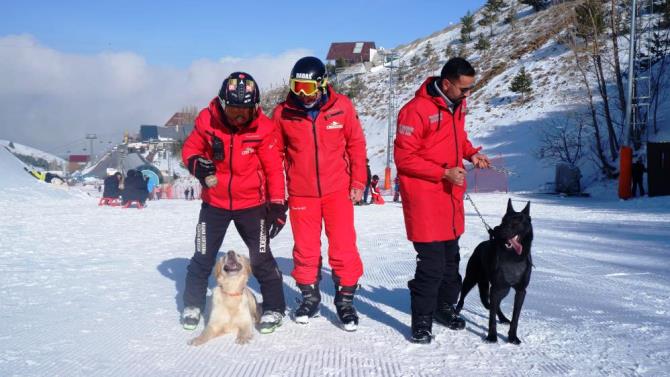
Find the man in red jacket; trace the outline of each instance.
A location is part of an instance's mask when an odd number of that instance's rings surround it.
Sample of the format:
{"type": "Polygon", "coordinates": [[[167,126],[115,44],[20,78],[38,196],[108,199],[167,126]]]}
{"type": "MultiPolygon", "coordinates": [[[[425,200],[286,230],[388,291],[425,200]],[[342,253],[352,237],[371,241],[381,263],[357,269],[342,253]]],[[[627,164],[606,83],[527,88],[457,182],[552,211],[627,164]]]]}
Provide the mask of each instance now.
{"type": "Polygon", "coordinates": [[[304,298],[295,313],[295,320],[299,323],[308,323],[310,317],[317,316],[321,299],[319,288],[321,262],[320,237],[324,222],[329,244],[328,256],[336,288],[335,304],[338,316],[347,332],[357,330],[358,316],[353,305],[354,295],[363,269],[356,243],[353,204],[361,200],[366,180],[366,148],[364,135],[353,105],[347,97],[337,93],[327,83],[325,65],[316,57],[305,57],[298,60],[291,71],[290,80],[290,92],[285,102],[279,104],[274,110],[273,117],[279,133],[280,148],[284,153],[288,187],[291,224],[295,243],[293,249],[294,269],[292,274],[304,298]]]}
{"type": "Polygon", "coordinates": [[[225,79],[218,96],[211,101],[208,108],[202,109],[195,122],[195,128],[183,144],[182,157],[185,166],[202,184],[202,205],[196,232],[196,249],[188,267],[184,297],[183,325],[187,329],[196,329],[200,319],[200,313],[204,308],[208,278],[228,227],[232,221],[249,250],[252,272],[260,284],[263,312],[260,325],[260,333],[270,333],[282,323],[285,307],[281,273],[271,252],[269,242],[282,228],[286,220],[286,211],[284,181],[281,157],[278,151],[273,122],[263,114],[259,106],[259,88],[251,76],[242,72],[235,72],[225,79]]]}
{"type": "Polygon", "coordinates": [[[466,187],[463,159],[470,160],[477,168],[485,168],[489,166],[488,158],[472,146],[464,129],[466,100],[472,90],[475,78],[475,70],[464,58],[452,58],[444,66],[439,77],[429,77],[416,93],[414,98],[399,111],[394,156],[400,182],[400,189],[403,200],[403,211],[408,239],[413,242],[417,255],[417,264],[414,279],[408,283],[411,295],[412,325],[411,341],[418,343],[431,343],[432,319],[456,331],[465,327],[465,321],[453,310],[463,281],[459,273],[460,259],[458,241],[464,230],[464,215],[463,198],[466,187]]]}

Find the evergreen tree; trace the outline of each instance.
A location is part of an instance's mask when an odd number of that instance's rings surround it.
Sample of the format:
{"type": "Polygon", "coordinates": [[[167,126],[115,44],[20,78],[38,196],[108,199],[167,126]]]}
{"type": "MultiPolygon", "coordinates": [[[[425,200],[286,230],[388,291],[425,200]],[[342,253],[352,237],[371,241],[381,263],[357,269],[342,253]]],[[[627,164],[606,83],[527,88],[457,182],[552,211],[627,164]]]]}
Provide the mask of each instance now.
{"type": "Polygon", "coordinates": [[[418,55],[414,55],[410,60],[410,63],[412,67],[417,67],[420,63],[420,57],[418,55]]]}
{"type": "Polygon", "coordinates": [[[338,58],[336,61],[336,68],[340,68],[349,66],[348,62],[343,58],[338,58]]]}
{"type": "Polygon", "coordinates": [[[461,40],[464,44],[471,40],[471,34],[474,30],[474,16],[468,11],[465,16],[461,17],[460,21],[461,21],[462,25],[461,30],[461,40]]]}
{"type": "Polygon", "coordinates": [[[423,56],[427,61],[432,61],[435,56],[435,51],[430,41],[428,41],[424,49],[423,56]]]}
{"type": "Polygon", "coordinates": [[[516,93],[521,93],[523,100],[526,95],[532,93],[532,79],[530,75],[526,73],[525,69],[526,68],[522,66],[519,72],[513,79],[510,86],[510,90],[516,93]]]}
{"type": "Polygon", "coordinates": [[[8,145],[9,147],[10,148],[14,149],[15,147],[12,141],[10,141],[8,145]]]}
{"type": "Polygon", "coordinates": [[[499,18],[499,14],[501,9],[504,4],[501,0],[488,0],[484,8],[483,14],[483,18],[478,22],[482,26],[490,26],[490,36],[493,36],[493,27],[499,18]]]}
{"type": "Polygon", "coordinates": [[[598,35],[602,36],[606,27],[605,15],[599,0],[587,0],[575,7],[575,27],[577,36],[586,40],[591,40],[598,35]]]}
{"type": "Polygon", "coordinates": [[[517,9],[516,7],[513,3],[507,14],[504,20],[504,24],[509,24],[512,30],[514,31],[515,29],[516,24],[517,20],[516,15],[517,17],[517,9]]]}
{"type": "Polygon", "coordinates": [[[454,57],[454,52],[453,48],[451,44],[449,44],[444,50],[444,55],[447,60],[453,57],[454,57]]]}
{"type": "Polygon", "coordinates": [[[364,82],[360,79],[358,75],[356,75],[353,80],[350,81],[348,86],[345,91],[345,93],[349,98],[354,99],[358,98],[366,89],[364,82]]]}
{"type": "Polygon", "coordinates": [[[545,0],[519,0],[520,3],[532,6],[535,11],[539,11],[547,8],[549,3],[545,0]]]}
{"type": "Polygon", "coordinates": [[[486,50],[490,48],[490,43],[483,33],[481,34],[480,34],[477,42],[475,46],[476,51],[477,50],[486,50]]]}

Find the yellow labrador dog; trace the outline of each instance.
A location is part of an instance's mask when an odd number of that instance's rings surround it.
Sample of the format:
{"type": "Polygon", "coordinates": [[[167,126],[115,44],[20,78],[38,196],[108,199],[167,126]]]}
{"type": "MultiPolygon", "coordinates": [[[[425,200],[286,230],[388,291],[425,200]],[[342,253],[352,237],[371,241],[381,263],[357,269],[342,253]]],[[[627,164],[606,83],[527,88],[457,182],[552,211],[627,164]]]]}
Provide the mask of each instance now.
{"type": "Polygon", "coordinates": [[[214,268],[217,284],[212,296],[212,308],[207,325],[201,334],[189,342],[190,345],[198,346],[220,335],[237,331],[236,344],[247,344],[252,337],[252,331],[259,318],[256,299],[247,286],[247,282],[251,272],[251,267],[248,258],[237,254],[232,249],[218,260],[214,268]]]}

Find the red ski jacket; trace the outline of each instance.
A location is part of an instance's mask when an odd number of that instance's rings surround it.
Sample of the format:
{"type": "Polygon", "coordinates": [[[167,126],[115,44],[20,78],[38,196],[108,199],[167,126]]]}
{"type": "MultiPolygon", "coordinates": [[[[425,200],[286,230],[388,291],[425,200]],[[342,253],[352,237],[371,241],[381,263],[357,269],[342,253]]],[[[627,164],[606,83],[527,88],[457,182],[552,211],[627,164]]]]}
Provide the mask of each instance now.
{"type": "Polygon", "coordinates": [[[284,152],[288,191],[290,196],[312,197],[321,197],[332,192],[354,188],[364,189],[367,177],[366,162],[366,149],[365,138],[353,104],[346,96],[337,93],[328,85],[328,101],[320,108],[316,119],[312,119],[304,109],[297,104],[290,93],[285,101],[277,105],[273,113],[280,149],[284,152]]]}
{"type": "Polygon", "coordinates": [[[277,149],[273,122],[258,109],[256,119],[245,129],[236,131],[224,123],[222,111],[218,98],[214,98],[207,107],[201,111],[195,121],[195,127],[184,143],[181,156],[186,167],[190,157],[198,155],[214,161],[216,168],[217,185],[211,188],[203,187],[202,196],[203,201],[215,207],[231,210],[244,209],[260,205],[268,201],[285,200],[284,178],[280,154],[277,149]],[[223,160],[214,160],[212,146],[214,135],[223,142],[223,160]]]}
{"type": "Polygon", "coordinates": [[[463,158],[468,159],[481,149],[472,146],[464,129],[466,104],[464,100],[451,112],[443,99],[432,86],[437,77],[431,77],[426,80],[416,93],[414,98],[401,109],[398,116],[396,138],[394,144],[394,156],[400,182],[400,189],[403,200],[403,211],[408,240],[415,242],[428,242],[454,240],[464,232],[464,215],[463,200],[466,184],[459,186],[453,184],[442,178],[446,168],[463,167],[463,158]]]}

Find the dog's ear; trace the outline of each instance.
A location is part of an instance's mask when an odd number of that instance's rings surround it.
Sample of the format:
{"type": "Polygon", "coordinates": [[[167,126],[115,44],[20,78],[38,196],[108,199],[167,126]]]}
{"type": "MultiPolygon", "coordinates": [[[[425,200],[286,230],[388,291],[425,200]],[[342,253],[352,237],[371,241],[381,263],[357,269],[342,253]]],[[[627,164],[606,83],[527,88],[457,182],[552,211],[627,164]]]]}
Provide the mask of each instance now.
{"type": "Polygon", "coordinates": [[[214,268],[215,278],[218,280],[221,274],[222,267],[223,263],[223,257],[219,257],[217,261],[214,268]]]}
{"type": "Polygon", "coordinates": [[[526,215],[529,216],[530,208],[530,201],[528,201],[526,205],[522,211],[521,212],[526,215]]]}
{"type": "Polygon", "coordinates": [[[509,198],[508,201],[507,207],[506,214],[514,213],[515,212],[513,207],[512,204],[511,198],[509,198]]]}

